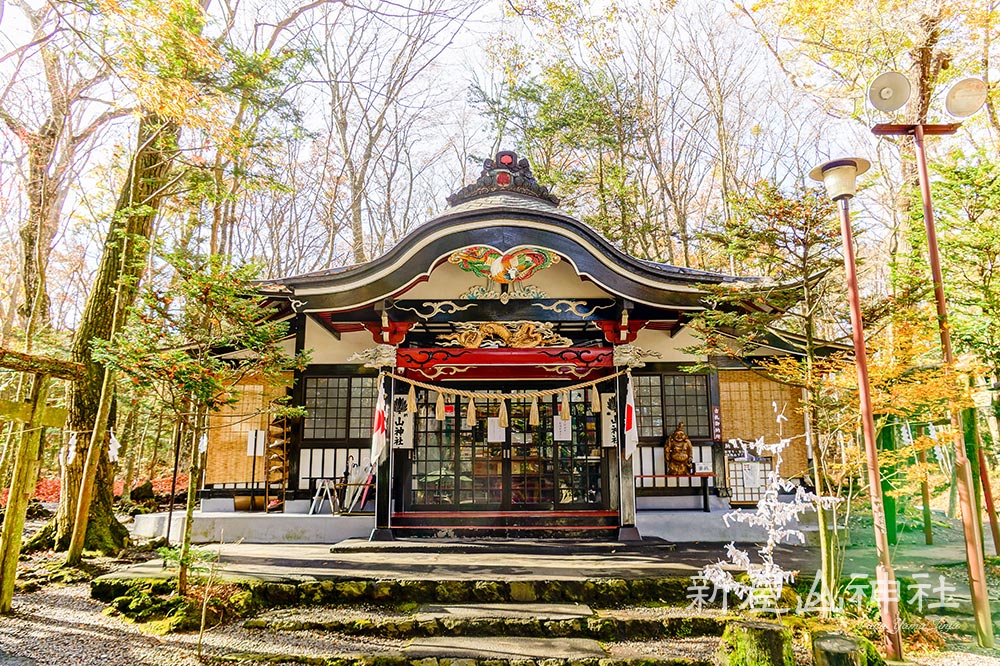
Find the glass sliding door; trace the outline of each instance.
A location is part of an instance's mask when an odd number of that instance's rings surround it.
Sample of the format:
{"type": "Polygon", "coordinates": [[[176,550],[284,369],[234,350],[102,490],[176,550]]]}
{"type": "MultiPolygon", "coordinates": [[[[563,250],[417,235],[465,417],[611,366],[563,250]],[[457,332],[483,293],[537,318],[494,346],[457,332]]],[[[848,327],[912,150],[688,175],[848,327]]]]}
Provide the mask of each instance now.
{"type": "Polygon", "coordinates": [[[431,511],[454,510],[491,511],[596,509],[603,506],[604,461],[599,439],[599,417],[590,412],[587,389],[572,392],[569,405],[571,417],[567,422],[559,417],[560,399],[554,395],[538,400],[539,424],[530,425],[531,398],[518,396],[507,400],[508,428],[499,428],[499,401],[476,400],[476,423],[471,426],[466,423],[467,398],[448,397],[444,421],[435,419],[436,394],[419,390],[413,449],[410,453],[409,483],[407,505],[409,509],[431,511]]]}

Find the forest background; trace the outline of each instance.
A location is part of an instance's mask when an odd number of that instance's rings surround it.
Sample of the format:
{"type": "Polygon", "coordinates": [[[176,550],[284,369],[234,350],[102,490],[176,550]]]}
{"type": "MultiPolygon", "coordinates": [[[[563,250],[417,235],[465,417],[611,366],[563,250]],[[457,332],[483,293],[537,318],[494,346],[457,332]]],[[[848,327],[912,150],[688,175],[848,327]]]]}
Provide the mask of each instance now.
{"type": "MultiPolygon", "coordinates": [[[[562,198],[564,210],[594,226],[625,251],[644,259],[689,267],[784,279],[825,269],[827,290],[801,314],[818,338],[843,341],[848,334],[836,236],[817,234],[819,220],[836,221],[805,174],[833,155],[859,154],[875,164],[853,204],[878,406],[884,412],[927,423],[944,420],[955,391],[932,371],[940,362],[910,140],[876,139],[868,129],[882,117],[864,103],[866,85],[876,74],[893,69],[907,74],[914,94],[897,120],[942,122],[944,90],[962,76],[981,76],[990,90],[985,110],[964,123],[958,135],[929,141],[946,279],[967,404],[978,394],[985,446],[995,464],[996,394],[982,391],[996,383],[1000,351],[998,142],[1000,129],[995,103],[997,7],[986,2],[766,0],[757,3],[542,1],[314,2],[98,0],[87,2],[5,0],[0,12],[0,348],[74,362],[50,387],[15,371],[0,373],[0,391],[12,402],[39,395],[70,413],[66,428],[45,431],[40,473],[74,489],[96,474],[97,523],[107,523],[113,482],[160,476],[173,466],[176,416],[199,411],[176,399],[175,368],[154,379],[106,372],[93,356],[94,345],[134,325],[179,332],[170,300],[195,267],[257,266],[259,277],[276,277],[370,261],[444,208],[444,196],[476,178],[483,159],[510,148],[529,158],[536,177],[562,198]],[[87,439],[102,408],[111,414],[120,458],[103,445],[87,463],[87,439]],[[818,254],[799,251],[815,242],[818,254]]],[[[7,486],[25,424],[5,421],[0,475],[7,486]]],[[[67,548],[77,510],[75,489],[46,539],[67,548]]],[[[856,422],[856,413],[830,410],[824,427],[856,422]]],[[[120,543],[120,531],[95,536],[94,546],[120,543]]],[[[830,385],[849,393],[850,377],[830,385]]],[[[947,452],[932,461],[948,471],[947,452]]]]}

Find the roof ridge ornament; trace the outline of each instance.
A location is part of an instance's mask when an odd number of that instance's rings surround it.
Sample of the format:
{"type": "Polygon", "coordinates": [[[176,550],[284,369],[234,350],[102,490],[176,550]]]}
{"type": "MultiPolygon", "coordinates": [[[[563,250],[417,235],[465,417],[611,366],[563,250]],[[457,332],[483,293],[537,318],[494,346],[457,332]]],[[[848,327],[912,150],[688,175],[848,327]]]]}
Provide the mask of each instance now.
{"type": "Polygon", "coordinates": [[[531,172],[527,158],[518,158],[517,153],[512,151],[499,151],[493,159],[484,160],[483,171],[476,181],[447,197],[448,204],[454,206],[474,198],[498,192],[512,192],[532,196],[559,205],[559,199],[550,193],[548,189],[538,183],[531,172]]]}

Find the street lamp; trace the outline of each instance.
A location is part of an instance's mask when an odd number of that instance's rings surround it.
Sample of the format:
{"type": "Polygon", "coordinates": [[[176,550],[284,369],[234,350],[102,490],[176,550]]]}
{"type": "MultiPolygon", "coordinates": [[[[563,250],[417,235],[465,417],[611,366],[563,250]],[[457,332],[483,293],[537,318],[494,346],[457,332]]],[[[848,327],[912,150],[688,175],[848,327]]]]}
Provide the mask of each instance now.
{"type": "MultiPolygon", "coordinates": [[[[972,468],[965,449],[961,412],[951,403],[949,410],[955,453],[956,482],[958,489],[967,560],[970,589],[979,644],[990,649],[995,646],[986,577],[981,528],[975,507],[972,468]]],[[[946,376],[952,375],[954,367],[954,358],[935,227],[924,139],[925,135],[951,135],[957,132],[962,123],[930,124],[920,122],[911,124],[876,124],[871,131],[875,136],[913,136],[926,233],[928,244],[928,258],[932,274],[939,333],[946,376]]],[[[869,90],[868,99],[877,110],[891,112],[901,108],[909,99],[909,85],[902,73],[890,72],[876,77],[869,90]]],[[[976,113],[986,101],[987,88],[983,80],[967,78],[956,83],[947,94],[945,104],[947,112],[954,117],[963,119],[976,113]]]]}
{"type": "Polygon", "coordinates": [[[884,632],[887,658],[894,661],[902,661],[902,650],[896,582],[890,558],[877,452],[876,438],[857,276],[853,237],[850,221],[849,202],[856,192],[856,177],[870,168],[870,162],[861,158],[839,158],[825,163],[813,169],[809,174],[810,178],[824,183],[829,197],[837,202],[840,216],[855,362],[857,370],[863,436],[866,454],[876,549],[879,563],[876,567],[876,588],[884,632]]]}

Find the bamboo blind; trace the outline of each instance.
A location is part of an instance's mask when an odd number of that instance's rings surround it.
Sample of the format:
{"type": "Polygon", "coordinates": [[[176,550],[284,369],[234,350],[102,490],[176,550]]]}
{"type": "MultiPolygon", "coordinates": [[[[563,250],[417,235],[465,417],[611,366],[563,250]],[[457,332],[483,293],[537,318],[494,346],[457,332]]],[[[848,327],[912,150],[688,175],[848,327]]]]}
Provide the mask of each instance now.
{"type": "Polygon", "coordinates": [[[780,436],[773,404],[777,403],[778,411],[783,410],[787,419],[781,427],[782,436],[793,439],[783,453],[783,461],[779,471],[784,478],[800,477],[808,472],[808,455],[804,437],[805,429],[801,406],[799,389],[777,383],[748,370],[725,370],[719,372],[719,381],[723,440],[736,439],[755,440],[763,435],[766,442],[776,442],[780,436]]]}
{"type": "MultiPolygon", "coordinates": [[[[237,402],[210,416],[208,445],[206,457],[205,484],[237,483],[250,485],[252,477],[261,488],[265,479],[265,455],[256,457],[256,470],[251,467],[253,458],[247,455],[248,447],[248,436],[251,430],[266,430],[272,417],[268,414],[269,403],[275,397],[284,395],[285,385],[265,387],[257,378],[249,378],[238,384],[241,394],[237,402]]],[[[262,449],[267,445],[261,444],[262,449]]],[[[287,378],[291,379],[290,372],[287,378]]]]}

